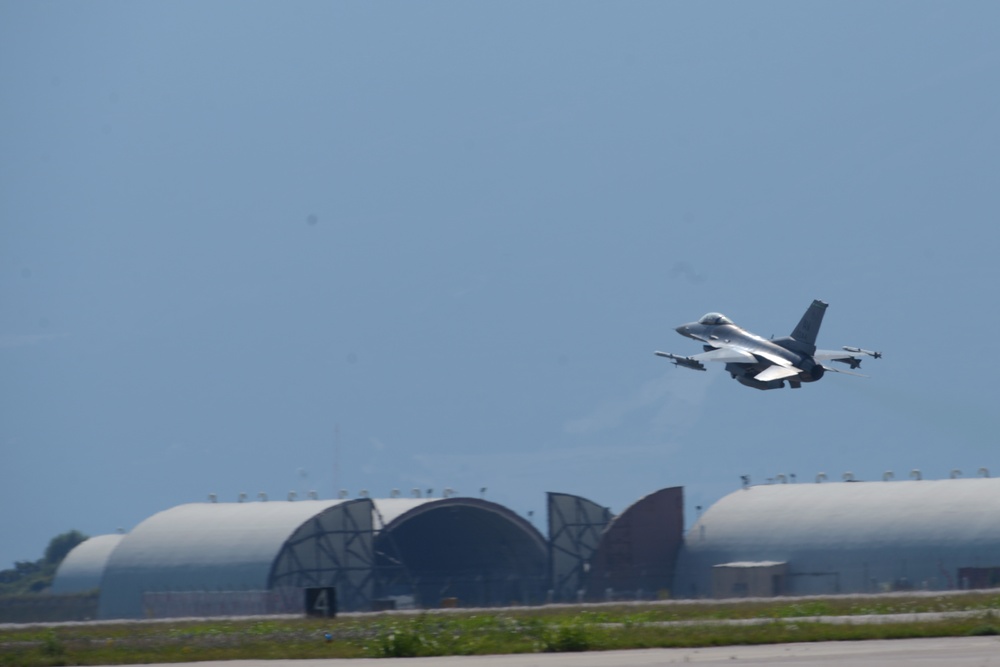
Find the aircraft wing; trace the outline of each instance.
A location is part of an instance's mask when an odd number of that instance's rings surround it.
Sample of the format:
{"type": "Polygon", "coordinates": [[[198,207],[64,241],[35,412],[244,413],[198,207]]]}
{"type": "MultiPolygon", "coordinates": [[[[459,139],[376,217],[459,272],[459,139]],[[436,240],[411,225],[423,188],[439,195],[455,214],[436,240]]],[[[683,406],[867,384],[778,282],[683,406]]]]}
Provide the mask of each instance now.
{"type": "Polygon", "coordinates": [[[793,366],[790,361],[782,357],[764,350],[758,350],[757,353],[763,358],[775,365],[780,367],[784,367],[788,368],[793,366]]]}
{"type": "Polygon", "coordinates": [[[737,348],[718,348],[690,357],[702,361],[715,361],[729,363],[758,363],[757,359],[753,354],[737,348]]]}
{"type": "Polygon", "coordinates": [[[658,351],[653,354],[673,360],[674,364],[698,370],[705,370],[703,362],[710,361],[729,363],[758,363],[758,359],[748,352],[735,348],[719,348],[691,356],[684,356],[658,351]]]}

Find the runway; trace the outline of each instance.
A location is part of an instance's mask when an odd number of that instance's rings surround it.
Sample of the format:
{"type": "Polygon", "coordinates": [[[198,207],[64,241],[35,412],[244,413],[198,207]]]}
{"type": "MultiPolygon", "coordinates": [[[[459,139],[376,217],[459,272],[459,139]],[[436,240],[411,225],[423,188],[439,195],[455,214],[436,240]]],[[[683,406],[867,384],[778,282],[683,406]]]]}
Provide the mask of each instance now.
{"type": "MultiPolygon", "coordinates": [[[[391,667],[394,663],[399,667],[654,667],[665,665],[691,664],[706,667],[744,665],[777,665],[781,667],[808,667],[842,665],[853,667],[906,667],[916,665],[974,666],[979,667],[1000,666],[1000,637],[954,637],[899,640],[881,640],[714,647],[694,649],[654,649],[577,653],[437,657],[421,658],[328,660],[261,660],[190,663],[199,667],[391,667]]],[[[145,667],[177,667],[177,665],[148,665],[145,667]]]]}

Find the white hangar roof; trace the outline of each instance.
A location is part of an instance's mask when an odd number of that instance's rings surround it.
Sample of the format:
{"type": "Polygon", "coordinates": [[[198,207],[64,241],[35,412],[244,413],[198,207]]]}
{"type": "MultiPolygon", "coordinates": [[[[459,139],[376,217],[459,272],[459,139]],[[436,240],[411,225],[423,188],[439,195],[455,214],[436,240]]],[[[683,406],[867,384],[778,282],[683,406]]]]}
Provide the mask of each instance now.
{"type": "Polygon", "coordinates": [[[102,618],[141,616],[141,596],[143,592],[190,590],[239,591],[267,589],[272,567],[281,549],[297,529],[310,519],[342,504],[359,501],[339,500],[306,500],[293,502],[198,503],[182,505],[160,512],[145,520],[123,539],[110,557],[101,586],[99,614],[102,618]]]}
{"type": "Polygon", "coordinates": [[[195,550],[202,565],[222,564],[231,579],[258,581],[263,586],[273,558],[294,529],[310,518],[345,501],[323,501],[309,500],[295,502],[198,503],[181,505],[155,514],[138,525],[112,557],[112,564],[117,568],[133,568],[139,559],[146,566],[170,568],[189,565],[195,550]]]}
{"type": "Polygon", "coordinates": [[[777,484],[745,488],[729,494],[707,510],[686,535],[675,586],[679,595],[702,594],[708,589],[708,572],[713,565],[743,561],[787,561],[801,579],[798,592],[806,592],[806,583],[838,588],[837,592],[867,591],[882,583],[904,579],[938,588],[958,588],[958,568],[1000,566],[1000,478],[972,478],[943,480],[777,484]]]}
{"type": "Polygon", "coordinates": [[[99,617],[108,618],[179,615],[180,606],[199,614],[197,605],[212,604],[211,595],[254,593],[255,605],[286,604],[302,587],[335,586],[341,608],[348,610],[370,609],[375,594],[382,589],[400,587],[409,592],[417,579],[424,588],[419,595],[434,601],[439,591],[452,580],[455,570],[473,568],[470,581],[482,581],[481,575],[504,581],[531,578],[531,585],[501,589],[488,582],[477,589],[470,583],[461,591],[466,600],[474,595],[534,598],[544,593],[546,541],[531,524],[500,505],[476,498],[452,497],[209,503],[184,504],[151,516],[124,537],[108,558],[100,586],[99,617]],[[284,602],[273,602],[265,593],[282,593],[284,602]]]}
{"type": "Polygon", "coordinates": [[[109,534],[89,538],[70,551],[59,566],[52,585],[52,594],[66,594],[82,592],[98,589],[107,563],[113,551],[125,535],[119,534],[109,534]]]}

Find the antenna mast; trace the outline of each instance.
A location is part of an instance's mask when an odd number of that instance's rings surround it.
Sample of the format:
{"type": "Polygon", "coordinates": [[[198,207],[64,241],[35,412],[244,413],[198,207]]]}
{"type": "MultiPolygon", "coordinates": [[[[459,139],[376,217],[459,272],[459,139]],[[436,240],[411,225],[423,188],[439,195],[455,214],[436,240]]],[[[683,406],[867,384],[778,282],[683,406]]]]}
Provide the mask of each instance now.
{"type": "Polygon", "coordinates": [[[340,487],[340,482],[339,478],[340,474],[340,435],[339,422],[335,422],[334,447],[333,476],[333,491],[331,497],[336,498],[340,487]]]}

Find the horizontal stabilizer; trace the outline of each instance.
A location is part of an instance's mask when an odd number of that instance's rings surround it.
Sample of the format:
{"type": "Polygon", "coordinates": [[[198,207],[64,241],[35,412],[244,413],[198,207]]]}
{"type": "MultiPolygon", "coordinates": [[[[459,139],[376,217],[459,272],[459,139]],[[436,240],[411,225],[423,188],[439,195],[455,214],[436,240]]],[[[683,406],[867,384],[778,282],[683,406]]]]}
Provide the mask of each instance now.
{"type": "Polygon", "coordinates": [[[860,367],[862,360],[856,357],[853,356],[845,358],[835,358],[831,360],[845,364],[849,365],[851,369],[856,369],[860,367]]]}
{"type": "Polygon", "coordinates": [[[754,379],[763,382],[782,379],[799,375],[802,371],[795,367],[789,367],[773,365],[756,375],[754,379]]]}
{"type": "Polygon", "coordinates": [[[860,348],[848,346],[844,346],[843,349],[849,352],[868,355],[876,359],[882,358],[882,353],[878,351],[871,351],[860,348]]]}
{"type": "Polygon", "coordinates": [[[866,355],[877,359],[881,358],[881,353],[865,350],[860,348],[845,346],[842,351],[826,350],[817,350],[813,357],[818,361],[834,361],[849,365],[851,369],[856,369],[860,367],[862,360],[859,355],[866,355]]]}
{"type": "Polygon", "coordinates": [[[859,377],[867,378],[868,376],[863,374],[824,365],[823,368],[827,371],[859,377]]]}

